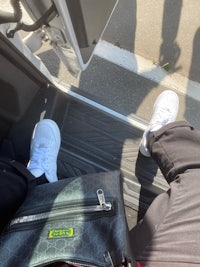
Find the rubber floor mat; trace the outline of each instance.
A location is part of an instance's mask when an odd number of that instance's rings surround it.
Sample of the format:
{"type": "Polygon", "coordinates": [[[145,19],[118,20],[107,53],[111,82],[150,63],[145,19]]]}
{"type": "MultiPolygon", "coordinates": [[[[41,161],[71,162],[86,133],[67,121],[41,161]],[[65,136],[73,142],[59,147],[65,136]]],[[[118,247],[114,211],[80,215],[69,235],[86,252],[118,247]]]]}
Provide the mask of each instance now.
{"type": "Polygon", "coordinates": [[[72,99],[65,115],[63,126],[61,130],[62,140],[61,148],[58,159],[58,174],[60,179],[89,173],[120,169],[123,176],[123,187],[127,216],[131,218],[130,228],[134,224],[138,218],[137,212],[139,211],[139,218],[142,217],[149,205],[158,193],[167,188],[166,184],[162,176],[158,170],[157,166],[151,158],[143,157],[138,151],[139,144],[143,133],[142,131],[86,104],[81,103],[72,99]]]}

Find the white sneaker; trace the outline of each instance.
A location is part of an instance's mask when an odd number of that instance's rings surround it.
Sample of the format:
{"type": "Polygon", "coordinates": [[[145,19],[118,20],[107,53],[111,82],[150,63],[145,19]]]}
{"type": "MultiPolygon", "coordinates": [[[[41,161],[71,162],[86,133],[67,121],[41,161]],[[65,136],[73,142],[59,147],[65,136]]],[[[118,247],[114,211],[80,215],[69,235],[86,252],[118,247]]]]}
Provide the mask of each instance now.
{"type": "Polygon", "coordinates": [[[60,135],[60,131],[56,123],[52,120],[48,119],[44,119],[37,124],[36,125],[32,136],[30,152],[30,160],[27,167],[30,172],[36,177],[39,177],[44,174],[49,182],[54,182],[58,180],[57,175],[57,158],[60,147],[61,139],[60,135]]]}
{"type": "Polygon", "coordinates": [[[148,134],[159,129],[163,126],[167,124],[175,121],[178,112],[179,104],[179,100],[178,96],[175,92],[170,90],[166,90],[158,96],[153,108],[153,113],[149,125],[147,129],[144,133],[139,148],[141,153],[145,156],[150,157],[150,154],[147,148],[148,134]]]}

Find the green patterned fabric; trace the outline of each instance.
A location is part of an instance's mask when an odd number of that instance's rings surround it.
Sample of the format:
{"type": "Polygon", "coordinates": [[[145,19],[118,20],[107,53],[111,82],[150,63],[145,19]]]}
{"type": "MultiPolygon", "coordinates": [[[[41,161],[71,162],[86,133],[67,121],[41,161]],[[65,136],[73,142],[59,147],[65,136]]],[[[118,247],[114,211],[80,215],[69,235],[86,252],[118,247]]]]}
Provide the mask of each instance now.
{"type": "Polygon", "coordinates": [[[114,265],[120,264],[127,255],[127,228],[121,191],[121,183],[119,171],[112,172],[86,175],[81,177],[71,178],[61,180],[55,183],[45,184],[36,187],[31,191],[0,239],[0,261],[2,267],[21,266],[45,266],[49,263],[59,261],[78,263],[82,265],[104,266],[108,266],[112,263],[106,261],[104,256],[105,252],[109,252],[114,265]],[[108,211],[102,210],[98,211],[99,205],[99,201],[97,195],[99,188],[104,192],[105,200],[112,205],[112,209],[108,211]]]}

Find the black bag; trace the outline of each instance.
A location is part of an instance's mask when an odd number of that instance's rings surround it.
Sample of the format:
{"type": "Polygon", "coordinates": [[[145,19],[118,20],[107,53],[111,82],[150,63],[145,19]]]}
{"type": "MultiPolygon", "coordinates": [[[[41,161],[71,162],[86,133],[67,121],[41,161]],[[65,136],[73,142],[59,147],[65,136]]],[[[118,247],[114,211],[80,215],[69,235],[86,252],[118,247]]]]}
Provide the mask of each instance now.
{"type": "Polygon", "coordinates": [[[26,168],[25,166],[13,160],[8,159],[4,158],[0,158],[0,192],[1,196],[0,207],[1,214],[0,225],[0,233],[5,226],[23,202],[30,187],[34,186],[35,178],[31,174],[26,168]]]}
{"type": "Polygon", "coordinates": [[[125,216],[121,190],[121,182],[120,175],[118,171],[113,172],[87,175],[80,177],[70,178],[53,183],[36,186],[27,196],[21,207],[17,212],[0,238],[0,261],[2,267],[46,266],[58,262],[64,262],[70,265],[79,266],[97,266],[101,267],[114,266],[121,266],[129,261],[134,266],[130,256],[127,226],[125,216]]]}

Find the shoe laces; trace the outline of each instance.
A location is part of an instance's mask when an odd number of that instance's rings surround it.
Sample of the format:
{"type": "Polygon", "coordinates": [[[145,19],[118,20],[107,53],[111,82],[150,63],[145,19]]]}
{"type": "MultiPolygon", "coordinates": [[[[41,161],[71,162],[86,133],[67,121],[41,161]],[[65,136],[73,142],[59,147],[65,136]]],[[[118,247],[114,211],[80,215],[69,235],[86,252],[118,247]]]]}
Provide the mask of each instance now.
{"type": "Polygon", "coordinates": [[[30,164],[30,168],[33,169],[37,169],[41,168],[44,169],[45,165],[47,168],[48,159],[47,155],[48,155],[49,148],[42,143],[43,144],[38,144],[34,146],[32,156],[31,154],[30,164]]]}
{"type": "Polygon", "coordinates": [[[168,123],[173,121],[174,117],[169,108],[167,108],[159,107],[159,110],[156,112],[155,113],[154,117],[153,117],[151,125],[158,125],[156,124],[164,125],[168,123]]]}

